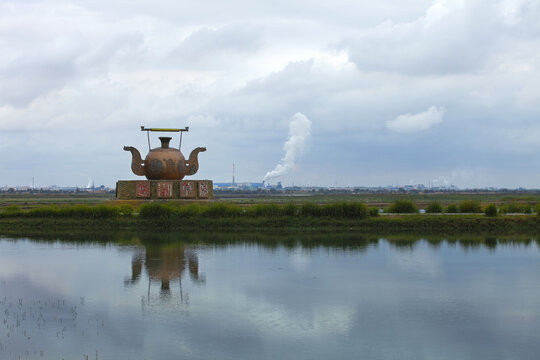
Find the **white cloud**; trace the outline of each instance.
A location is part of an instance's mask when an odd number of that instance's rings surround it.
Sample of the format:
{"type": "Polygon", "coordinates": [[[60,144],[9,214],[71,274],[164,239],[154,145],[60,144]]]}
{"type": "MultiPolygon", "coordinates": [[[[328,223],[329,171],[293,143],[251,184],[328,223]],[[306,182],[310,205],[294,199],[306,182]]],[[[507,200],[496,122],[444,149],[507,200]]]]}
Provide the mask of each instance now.
{"type": "Polygon", "coordinates": [[[423,112],[415,114],[406,114],[397,116],[395,119],[387,122],[386,127],[393,131],[401,133],[411,133],[426,130],[434,125],[442,122],[444,113],[445,112],[443,108],[433,106],[423,112]]]}
{"type": "Polygon", "coordinates": [[[360,70],[375,71],[386,71],[416,75],[450,74],[467,73],[483,68],[495,56],[511,42],[498,36],[504,31],[499,10],[488,0],[466,1],[457,1],[435,0],[426,10],[424,14],[411,21],[403,22],[395,22],[389,19],[342,42],[341,47],[349,50],[351,59],[360,70]]]}
{"type": "Polygon", "coordinates": [[[187,118],[187,122],[188,126],[197,126],[203,128],[213,128],[217,127],[220,123],[219,119],[214,118],[213,116],[205,115],[192,115],[187,118]]]}
{"type": "MultiPolygon", "coordinates": [[[[145,139],[137,135],[138,126],[191,126],[189,136],[184,137],[186,149],[205,144],[209,149],[201,166],[201,176],[219,180],[230,178],[230,163],[235,162],[243,181],[256,181],[276,163],[290,115],[300,111],[314,122],[310,148],[295,169],[280,180],[325,185],[339,183],[377,185],[416,178],[431,179],[435,176],[424,168],[435,152],[417,162],[420,145],[407,137],[393,136],[392,132],[412,132],[430,128],[429,140],[456,149],[454,156],[438,156],[436,173],[450,173],[457,168],[483,169],[502,174],[491,179],[516,181],[506,174],[530,171],[532,160],[506,149],[523,149],[528,155],[540,151],[540,144],[530,140],[525,148],[516,134],[531,134],[539,118],[540,68],[540,6],[533,0],[410,0],[406,5],[397,0],[339,0],[331,5],[319,0],[312,1],[309,7],[298,1],[277,0],[270,5],[256,5],[246,0],[194,2],[163,0],[154,3],[95,0],[0,2],[0,148],[19,143],[33,144],[17,152],[17,164],[54,162],[66,166],[64,183],[87,183],[87,176],[79,180],[76,175],[83,172],[108,185],[130,174],[121,145],[145,146],[145,139]],[[75,139],[72,152],[79,161],[72,160],[59,149],[60,139],[75,139]],[[396,116],[412,109],[420,112],[432,104],[445,104],[444,126],[435,126],[443,120],[442,108],[416,114],[396,116]],[[366,154],[377,151],[380,160],[374,165],[366,154]],[[402,175],[388,174],[386,168],[402,168],[402,175]],[[93,163],[96,151],[102,154],[105,161],[93,163]],[[102,163],[114,169],[105,174],[102,163]],[[475,136],[481,130],[486,135],[479,139],[475,136]],[[321,162],[329,168],[321,172],[321,162]]],[[[0,175],[2,183],[23,184],[36,172],[56,183],[57,174],[46,169],[10,165],[14,170],[0,175]]],[[[524,176],[531,185],[540,182],[540,175],[524,176]]],[[[7,168],[6,158],[0,168],[7,168]]]]}
{"type": "Polygon", "coordinates": [[[526,4],[527,0],[503,0],[497,4],[498,9],[508,25],[515,25],[521,21],[520,12],[521,8],[526,4]]]}
{"type": "Polygon", "coordinates": [[[172,61],[177,65],[187,66],[198,69],[222,69],[224,64],[231,65],[231,63],[243,62],[242,57],[253,57],[263,44],[263,27],[259,25],[243,24],[236,24],[214,29],[204,27],[190,33],[171,53],[172,61]]]}

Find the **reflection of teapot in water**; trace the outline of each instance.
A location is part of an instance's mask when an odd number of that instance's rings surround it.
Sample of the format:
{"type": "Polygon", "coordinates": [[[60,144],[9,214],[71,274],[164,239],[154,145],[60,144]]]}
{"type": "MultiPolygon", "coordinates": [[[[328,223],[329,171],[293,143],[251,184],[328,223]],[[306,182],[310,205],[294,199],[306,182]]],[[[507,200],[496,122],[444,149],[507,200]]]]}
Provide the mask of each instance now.
{"type": "Polygon", "coordinates": [[[206,151],[206,147],[197,147],[191,153],[187,162],[180,150],[173,148],[169,148],[169,143],[172,137],[158,137],[161,141],[161,147],[150,150],[143,162],[140,152],[136,148],[129,146],[124,146],[124,151],[130,151],[132,155],[132,162],[131,167],[133,172],[137,175],[146,176],[147,179],[151,179],[158,180],[163,179],[180,180],[189,175],[193,175],[197,172],[199,167],[198,160],[198,153],[206,151]]]}
{"type": "Polygon", "coordinates": [[[187,266],[192,281],[201,284],[205,283],[205,278],[199,274],[199,266],[197,253],[191,249],[186,249],[183,244],[172,244],[168,246],[147,246],[144,254],[141,252],[136,253],[132,259],[132,274],[131,279],[125,281],[126,285],[137,283],[145,266],[150,281],[161,281],[161,293],[169,293],[170,289],[170,282],[175,281],[179,281],[180,285],[182,276],[187,266]]]}

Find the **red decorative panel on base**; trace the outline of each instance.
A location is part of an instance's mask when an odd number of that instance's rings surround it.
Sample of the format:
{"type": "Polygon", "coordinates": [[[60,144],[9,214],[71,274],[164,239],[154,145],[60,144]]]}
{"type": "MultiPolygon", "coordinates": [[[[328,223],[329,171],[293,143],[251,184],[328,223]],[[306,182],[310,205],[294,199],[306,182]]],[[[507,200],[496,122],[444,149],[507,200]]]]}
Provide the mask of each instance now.
{"type": "Polygon", "coordinates": [[[199,181],[199,188],[198,190],[199,194],[199,198],[207,198],[211,195],[210,194],[209,182],[205,181],[199,181]]]}
{"type": "Polygon", "coordinates": [[[193,199],[202,199],[207,200],[213,198],[213,184],[212,180],[173,180],[166,179],[162,180],[153,180],[139,181],[141,180],[118,181],[116,185],[116,198],[122,200],[151,200],[156,199],[169,200],[182,200],[189,201],[193,199]]]}
{"type": "Polygon", "coordinates": [[[157,197],[160,198],[172,198],[173,194],[173,186],[172,182],[158,182],[157,185],[157,197]]]}
{"type": "Polygon", "coordinates": [[[149,198],[150,196],[150,183],[148,182],[137,182],[136,185],[136,197],[145,198],[149,198]]]}
{"type": "Polygon", "coordinates": [[[181,181],[180,184],[180,198],[195,198],[197,194],[197,190],[196,181],[187,180],[185,181],[181,181]]]}

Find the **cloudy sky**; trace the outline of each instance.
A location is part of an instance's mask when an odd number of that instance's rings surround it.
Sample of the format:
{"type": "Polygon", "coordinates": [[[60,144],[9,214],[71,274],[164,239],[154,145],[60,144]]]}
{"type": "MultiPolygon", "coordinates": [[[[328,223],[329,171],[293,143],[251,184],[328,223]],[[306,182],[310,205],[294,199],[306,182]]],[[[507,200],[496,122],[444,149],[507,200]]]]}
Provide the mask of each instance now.
{"type": "MultiPolygon", "coordinates": [[[[144,155],[149,148],[139,126],[190,127],[181,147],[185,155],[199,145],[209,149],[199,157],[201,167],[196,177],[231,182],[233,162],[237,181],[259,181],[282,160],[291,122],[300,115],[311,122],[311,131],[288,173],[272,180],[303,185],[375,185],[447,182],[463,187],[472,186],[540,187],[540,0],[417,0],[255,1],[111,0],[0,1],[0,185],[31,185],[33,175],[37,186],[56,184],[85,186],[91,178],[97,184],[114,185],[118,179],[137,179],[130,169],[131,155],[121,149],[125,145],[137,146],[144,155]]],[[[158,146],[157,134],[152,135],[152,147],[158,146]]]]}

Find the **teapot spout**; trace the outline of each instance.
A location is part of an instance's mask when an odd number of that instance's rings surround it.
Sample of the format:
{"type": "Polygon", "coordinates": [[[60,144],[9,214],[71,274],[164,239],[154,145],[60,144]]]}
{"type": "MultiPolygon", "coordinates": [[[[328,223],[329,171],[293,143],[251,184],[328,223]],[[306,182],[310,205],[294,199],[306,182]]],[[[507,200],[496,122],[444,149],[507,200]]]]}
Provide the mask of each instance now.
{"type": "Polygon", "coordinates": [[[128,151],[130,151],[132,155],[132,159],[131,168],[134,174],[141,176],[145,176],[146,170],[145,172],[144,162],[142,159],[140,152],[135,148],[130,146],[124,146],[123,150],[128,151]]]}
{"type": "Polygon", "coordinates": [[[206,151],[206,147],[196,147],[190,154],[189,158],[186,163],[185,172],[185,176],[193,175],[197,172],[199,168],[198,157],[199,152],[203,152],[206,151]]]}

